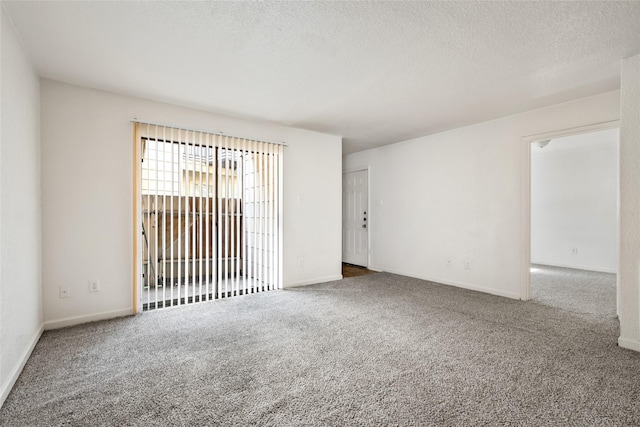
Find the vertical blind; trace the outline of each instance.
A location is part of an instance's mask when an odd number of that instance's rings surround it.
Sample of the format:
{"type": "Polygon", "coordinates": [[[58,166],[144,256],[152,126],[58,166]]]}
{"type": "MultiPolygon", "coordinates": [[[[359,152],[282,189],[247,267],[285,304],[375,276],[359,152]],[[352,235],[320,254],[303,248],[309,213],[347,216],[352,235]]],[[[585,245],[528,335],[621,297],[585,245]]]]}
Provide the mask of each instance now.
{"type": "Polygon", "coordinates": [[[279,144],[165,126],[135,122],[136,189],[135,204],[135,244],[136,260],[134,298],[138,309],[146,310],[278,289],[282,288],[282,196],[283,146],[279,144]]]}

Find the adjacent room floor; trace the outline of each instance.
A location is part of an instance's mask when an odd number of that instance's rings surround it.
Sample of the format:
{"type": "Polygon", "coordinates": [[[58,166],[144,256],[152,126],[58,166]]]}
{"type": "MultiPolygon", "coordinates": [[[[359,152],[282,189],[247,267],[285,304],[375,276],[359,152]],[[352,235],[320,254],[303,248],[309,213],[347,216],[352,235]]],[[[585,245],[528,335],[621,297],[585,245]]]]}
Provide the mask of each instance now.
{"type": "Polygon", "coordinates": [[[599,317],[616,318],[616,274],[605,273],[574,269],[532,264],[531,269],[531,297],[532,301],[578,314],[587,314],[599,317]]]}

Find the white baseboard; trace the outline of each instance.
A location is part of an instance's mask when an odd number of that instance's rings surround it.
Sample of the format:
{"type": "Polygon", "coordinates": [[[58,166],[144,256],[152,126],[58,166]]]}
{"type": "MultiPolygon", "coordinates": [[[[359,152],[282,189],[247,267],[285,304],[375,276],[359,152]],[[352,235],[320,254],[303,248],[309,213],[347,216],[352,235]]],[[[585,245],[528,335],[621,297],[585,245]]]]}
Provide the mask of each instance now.
{"type": "Polygon", "coordinates": [[[293,283],[285,284],[283,288],[289,288],[303,286],[328,282],[333,281],[342,280],[344,276],[340,275],[335,275],[331,276],[327,276],[293,283]]]}
{"type": "Polygon", "coordinates": [[[585,266],[579,265],[571,265],[551,262],[539,261],[533,261],[532,259],[531,264],[535,264],[556,267],[574,269],[590,271],[608,273],[616,274],[618,270],[604,267],[585,266]]]}
{"type": "Polygon", "coordinates": [[[618,345],[621,347],[639,352],[640,352],[640,341],[619,337],[618,340],[618,345]]]}
{"type": "Polygon", "coordinates": [[[520,294],[518,293],[507,292],[475,285],[466,283],[450,281],[437,278],[418,275],[414,275],[387,269],[380,269],[376,271],[384,271],[393,274],[401,275],[418,279],[455,287],[476,291],[512,299],[520,300],[521,298],[520,294]]]}
{"type": "Polygon", "coordinates": [[[44,330],[44,325],[41,325],[32,338],[30,343],[21,356],[18,364],[14,368],[5,383],[0,390],[0,407],[2,406],[14,385],[22,371],[32,352],[40,338],[44,330]]]}
{"type": "Polygon", "coordinates": [[[46,321],[44,324],[44,330],[50,330],[96,321],[131,315],[133,314],[133,309],[131,306],[130,308],[94,313],[87,315],[74,316],[61,319],[46,321]]]}

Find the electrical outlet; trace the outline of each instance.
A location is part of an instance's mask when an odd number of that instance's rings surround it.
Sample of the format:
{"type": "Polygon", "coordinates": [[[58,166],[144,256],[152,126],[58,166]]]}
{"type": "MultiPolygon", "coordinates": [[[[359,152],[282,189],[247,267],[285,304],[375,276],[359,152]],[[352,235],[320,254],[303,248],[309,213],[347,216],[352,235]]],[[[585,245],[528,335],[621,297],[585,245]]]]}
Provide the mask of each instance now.
{"type": "Polygon", "coordinates": [[[99,292],[101,288],[100,285],[100,281],[98,280],[90,280],[89,283],[89,292],[93,293],[95,292],[99,292]]]}
{"type": "Polygon", "coordinates": [[[466,260],[465,259],[464,264],[465,269],[470,270],[471,268],[471,264],[470,260],[466,260]]]}
{"type": "Polygon", "coordinates": [[[451,267],[453,263],[452,260],[452,258],[448,257],[447,257],[445,261],[446,268],[447,267],[451,267]]]}
{"type": "Polygon", "coordinates": [[[573,255],[577,255],[578,253],[578,248],[572,248],[572,253],[573,255]]]}
{"type": "Polygon", "coordinates": [[[60,286],[59,289],[59,297],[62,298],[70,298],[70,290],[69,286],[60,286]]]}

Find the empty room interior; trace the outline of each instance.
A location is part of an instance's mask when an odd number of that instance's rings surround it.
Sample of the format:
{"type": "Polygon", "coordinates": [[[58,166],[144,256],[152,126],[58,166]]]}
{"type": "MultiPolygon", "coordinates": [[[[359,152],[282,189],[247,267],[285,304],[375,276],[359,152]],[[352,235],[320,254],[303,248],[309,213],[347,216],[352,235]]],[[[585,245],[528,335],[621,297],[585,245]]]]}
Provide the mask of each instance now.
{"type": "Polygon", "coordinates": [[[617,294],[616,277],[618,261],[618,150],[619,128],[614,128],[538,141],[531,144],[531,299],[537,302],[582,313],[590,313],[613,317],[617,316],[617,294]]]}
{"type": "Polygon", "coordinates": [[[458,2],[311,2],[0,1],[0,426],[91,425],[640,425],[640,1],[458,2]]]}

